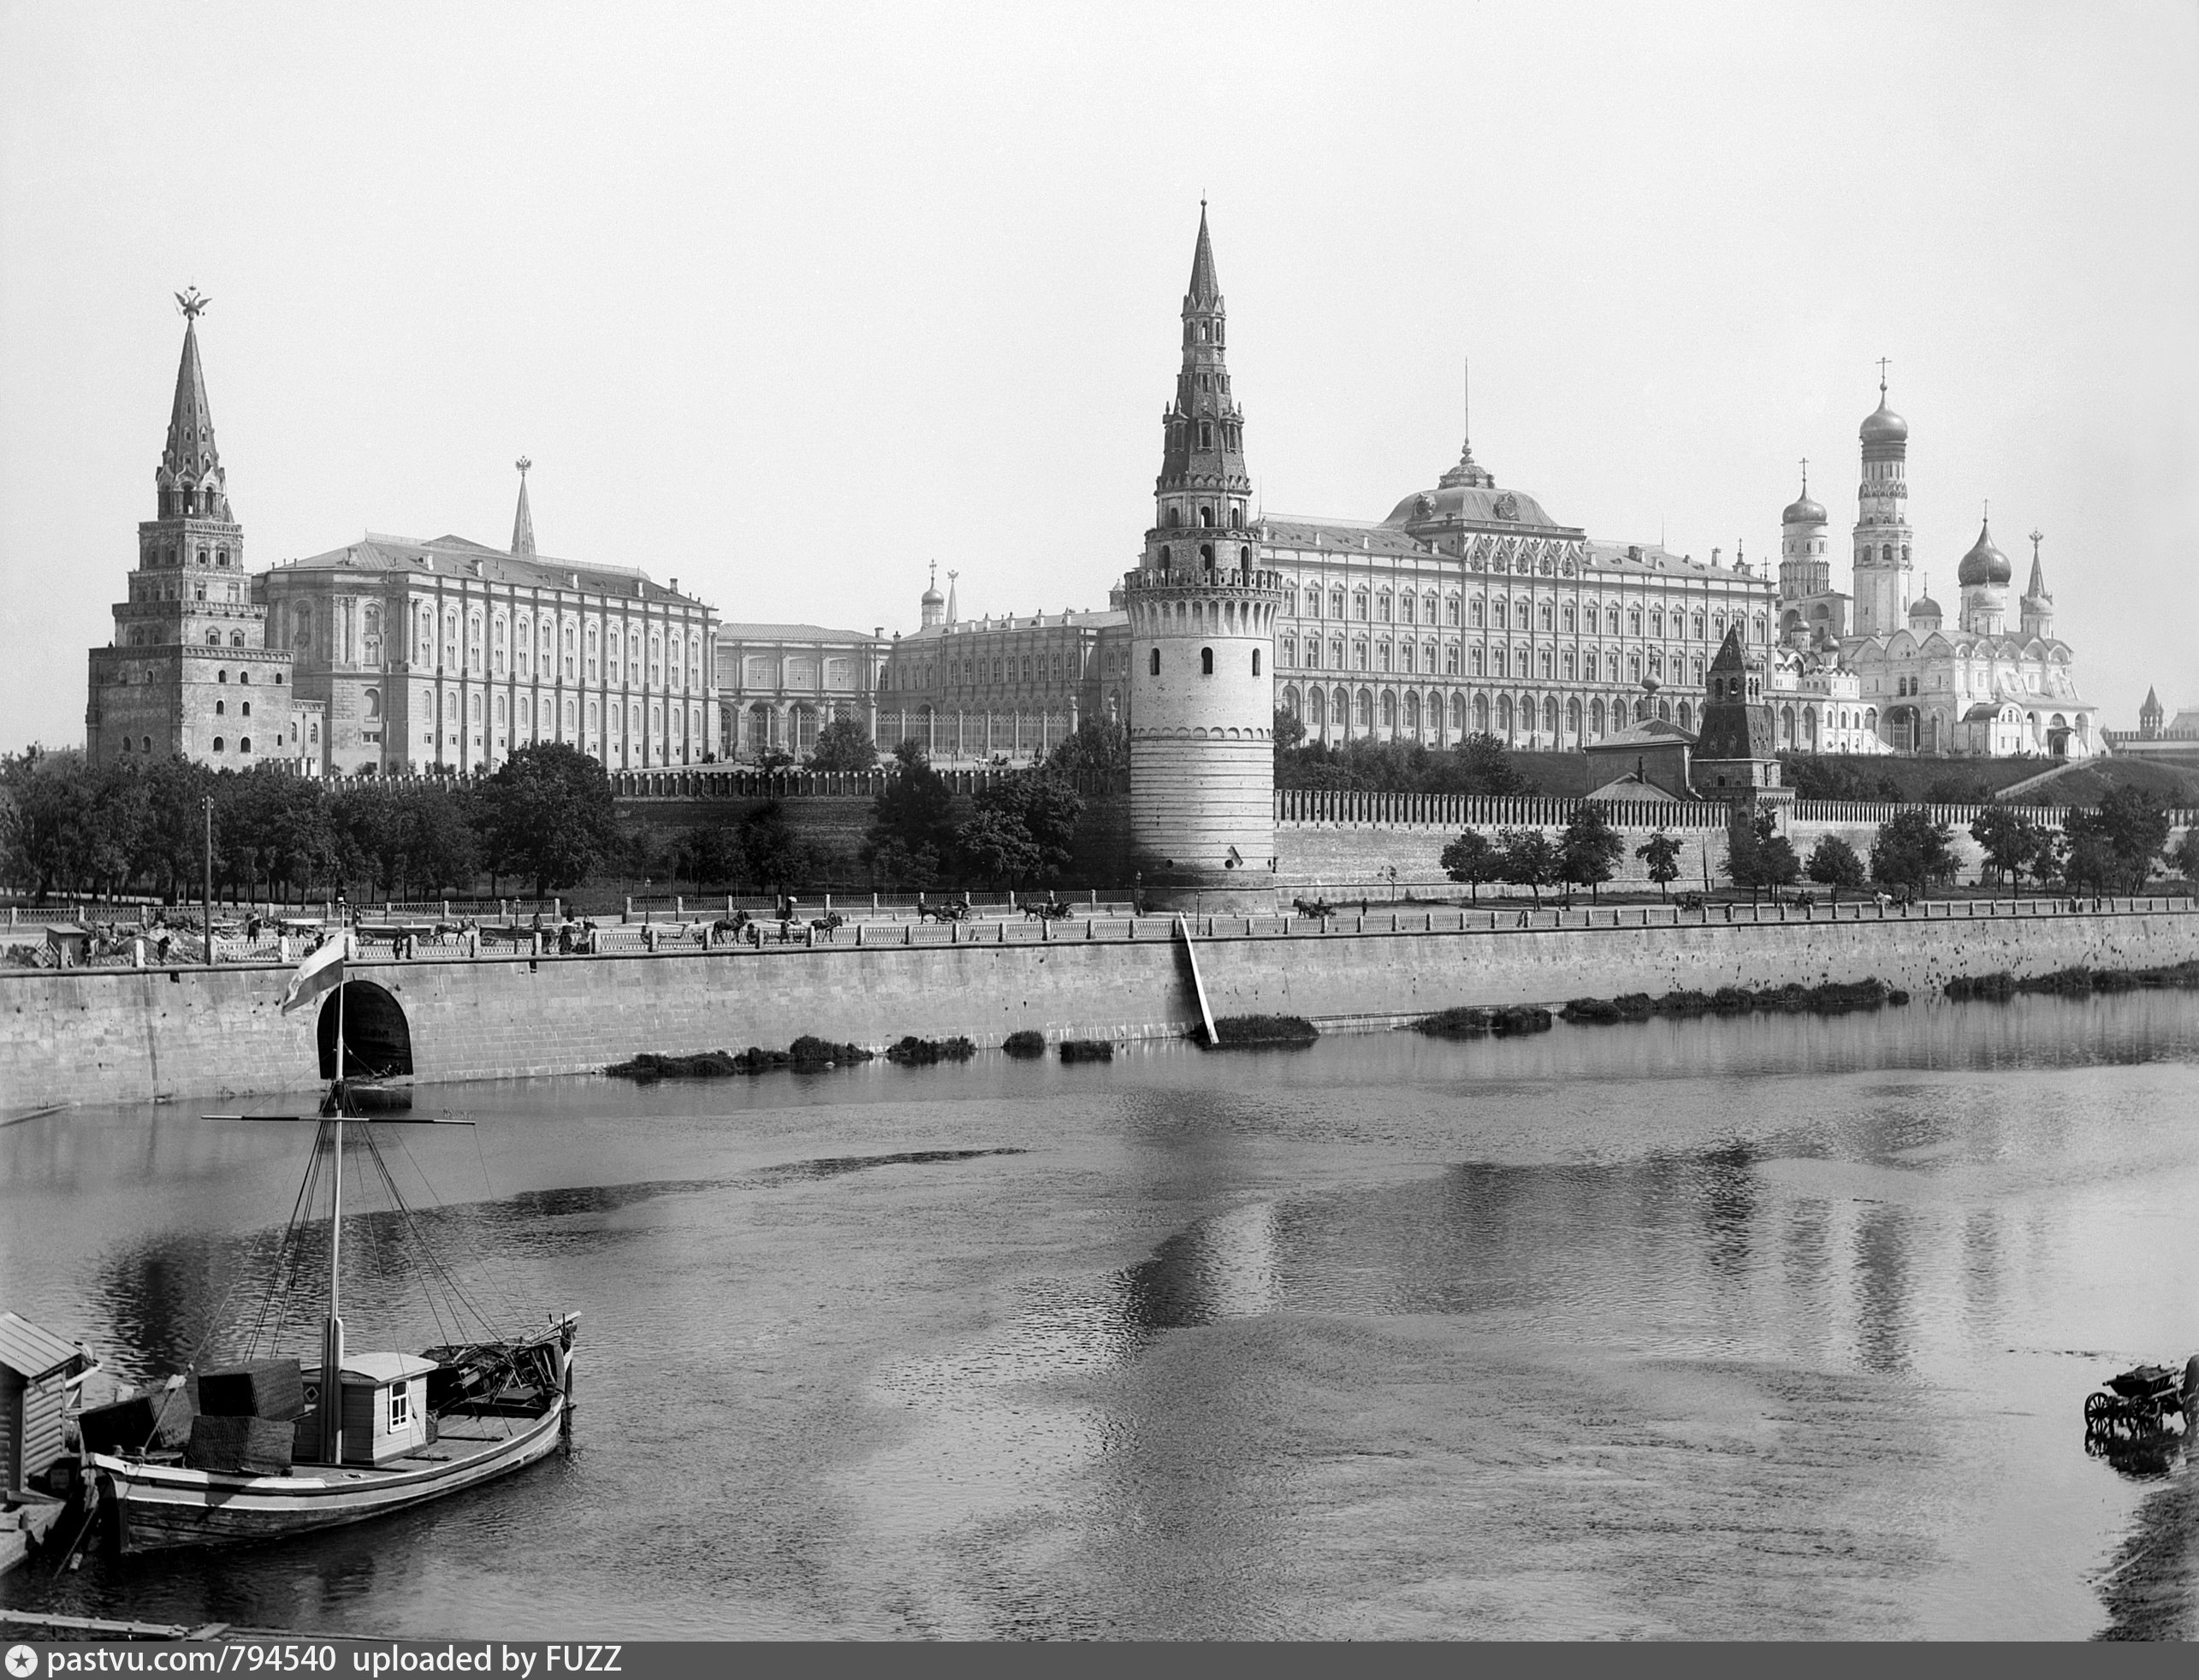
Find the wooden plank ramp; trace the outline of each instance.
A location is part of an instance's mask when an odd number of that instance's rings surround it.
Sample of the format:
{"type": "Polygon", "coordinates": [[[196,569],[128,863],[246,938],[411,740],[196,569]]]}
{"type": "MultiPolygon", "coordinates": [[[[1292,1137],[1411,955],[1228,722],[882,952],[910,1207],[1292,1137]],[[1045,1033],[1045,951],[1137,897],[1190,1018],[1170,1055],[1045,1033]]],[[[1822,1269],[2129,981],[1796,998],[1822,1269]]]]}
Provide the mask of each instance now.
{"type": "Polygon", "coordinates": [[[1207,1046],[1211,1048],[1218,1045],[1218,1037],[1200,971],[1192,936],[1186,919],[1181,914],[1175,918],[1176,928],[1182,940],[1184,952],[1188,961],[1194,991],[1206,1037],[1207,1046]]]}

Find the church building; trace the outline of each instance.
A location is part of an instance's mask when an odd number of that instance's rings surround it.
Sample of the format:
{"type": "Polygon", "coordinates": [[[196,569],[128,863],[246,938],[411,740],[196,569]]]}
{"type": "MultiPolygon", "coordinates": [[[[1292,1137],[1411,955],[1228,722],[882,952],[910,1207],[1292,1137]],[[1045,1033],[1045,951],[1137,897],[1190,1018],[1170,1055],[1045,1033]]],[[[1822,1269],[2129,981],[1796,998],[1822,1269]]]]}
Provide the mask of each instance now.
{"type": "Polygon", "coordinates": [[[2010,622],[2011,561],[1994,543],[1988,520],[1956,567],[1960,603],[1953,624],[1929,594],[1913,594],[1913,541],[1906,514],[1908,423],[1889,408],[1882,378],[1880,404],[1858,429],[1863,464],[1853,541],[1853,595],[1831,589],[1825,510],[1805,493],[1782,513],[1779,656],[1770,677],[1777,747],[1815,752],[2085,757],[2103,749],[2094,706],[2077,692],[2074,650],[2054,634],[2054,600],[2044,580],[2041,533],[2033,531],[2030,578],[2010,622]]]}

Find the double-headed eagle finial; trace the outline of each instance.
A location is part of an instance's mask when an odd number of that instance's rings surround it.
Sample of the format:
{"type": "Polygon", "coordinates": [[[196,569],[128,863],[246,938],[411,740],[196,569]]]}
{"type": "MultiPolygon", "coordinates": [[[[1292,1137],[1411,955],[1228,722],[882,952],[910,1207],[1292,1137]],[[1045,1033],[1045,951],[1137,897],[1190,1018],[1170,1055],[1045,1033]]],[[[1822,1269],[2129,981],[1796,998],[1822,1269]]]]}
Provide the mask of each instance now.
{"type": "Polygon", "coordinates": [[[193,285],[184,292],[175,294],[180,311],[187,318],[193,320],[210,305],[211,299],[203,296],[193,285]]]}

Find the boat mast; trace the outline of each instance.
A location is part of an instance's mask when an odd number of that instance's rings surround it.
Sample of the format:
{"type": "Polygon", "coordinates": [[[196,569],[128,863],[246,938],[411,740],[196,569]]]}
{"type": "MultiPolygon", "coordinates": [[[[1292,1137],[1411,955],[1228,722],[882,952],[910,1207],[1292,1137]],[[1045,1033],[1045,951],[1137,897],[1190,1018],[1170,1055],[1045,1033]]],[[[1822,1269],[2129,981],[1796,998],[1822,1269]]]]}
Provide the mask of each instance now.
{"type": "MultiPolygon", "coordinates": [[[[344,1032],[345,980],[340,978],[336,988],[337,1014],[335,1053],[333,1134],[333,1171],[329,1271],[329,1314],[324,1328],[319,1400],[321,1455],[323,1461],[333,1465],[342,1462],[342,1413],[341,1375],[344,1360],[344,1328],[340,1314],[340,1268],[341,1254],[345,1038],[344,1032]]],[[[337,936],[346,941],[345,956],[348,956],[348,929],[337,936]]]]}

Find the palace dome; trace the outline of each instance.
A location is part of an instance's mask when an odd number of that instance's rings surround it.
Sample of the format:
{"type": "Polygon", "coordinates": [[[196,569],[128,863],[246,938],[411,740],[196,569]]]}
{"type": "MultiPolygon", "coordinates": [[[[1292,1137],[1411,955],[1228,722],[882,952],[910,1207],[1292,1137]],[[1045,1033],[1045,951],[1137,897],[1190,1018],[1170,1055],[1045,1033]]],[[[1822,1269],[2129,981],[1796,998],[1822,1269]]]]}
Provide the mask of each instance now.
{"type": "Polygon", "coordinates": [[[2010,561],[1991,541],[1989,525],[1982,524],[1979,538],[1960,562],[1958,577],[1961,586],[1971,587],[1989,584],[2005,586],[2012,581],[2012,571],[2010,561]]]}

